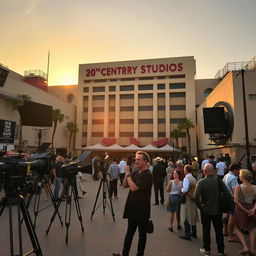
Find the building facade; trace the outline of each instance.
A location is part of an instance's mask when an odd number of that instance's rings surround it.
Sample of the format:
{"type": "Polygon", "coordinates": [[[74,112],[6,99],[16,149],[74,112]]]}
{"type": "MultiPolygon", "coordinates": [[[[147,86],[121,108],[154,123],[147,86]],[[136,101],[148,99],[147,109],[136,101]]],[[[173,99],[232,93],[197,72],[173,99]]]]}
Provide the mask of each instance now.
{"type": "MultiPolygon", "coordinates": [[[[130,145],[129,137],[135,138],[143,145],[165,138],[170,138],[171,131],[176,128],[178,123],[185,117],[189,118],[195,124],[196,120],[195,115],[196,111],[195,92],[195,78],[196,69],[194,57],[180,57],[178,58],[167,58],[101,63],[79,65],[79,84],[77,90],[77,119],[78,125],[80,128],[76,138],[76,144],[77,148],[88,146],[99,143],[103,137],[108,138],[115,138],[120,145],[130,145]]],[[[196,154],[196,142],[195,129],[191,129],[191,150],[192,154],[196,154]]],[[[183,142],[180,146],[186,146],[186,137],[183,142]]],[[[170,145],[174,141],[169,141],[170,145]]]]}

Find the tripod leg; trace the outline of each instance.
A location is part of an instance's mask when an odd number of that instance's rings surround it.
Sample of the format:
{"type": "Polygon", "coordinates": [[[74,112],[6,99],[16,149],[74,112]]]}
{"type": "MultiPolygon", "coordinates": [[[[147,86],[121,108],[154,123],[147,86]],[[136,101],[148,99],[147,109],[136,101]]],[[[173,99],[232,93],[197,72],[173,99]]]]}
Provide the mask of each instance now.
{"type": "Polygon", "coordinates": [[[106,202],[106,193],[107,195],[106,186],[106,181],[104,181],[103,184],[103,213],[105,216],[106,202]]]}
{"type": "Polygon", "coordinates": [[[102,179],[101,180],[98,191],[97,192],[97,193],[94,205],[91,215],[91,221],[93,216],[94,215],[96,206],[98,199],[101,188],[103,182],[102,179]]]}
{"type": "MultiPolygon", "coordinates": [[[[74,198],[74,200],[76,208],[77,215],[80,222],[82,232],[84,233],[84,227],[82,221],[82,217],[80,207],[78,198],[75,196],[74,198]]],[[[73,191],[74,196],[75,194],[75,189],[73,188],[72,187],[73,191]]]]}
{"type": "Polygon", "coordinates": [[[46,186],[45,187],[49,194],[53,205],[55,210],[56,212],[57,210],[58,217],[60,221],[62,227],[63,225],[63,223],[57,207],[56,201],[54,199],[53,193],[48,182],[48,179],[47,182],[45,184],[46,186]]]}
{"type": "Polygon", "coordinates": [[[21,211],[23,215],[24,220],[26,224],[26,225],[30,238],[34,250],[33,252],[38,256],[42,256],[42,253],[39,242],[36,235],[35,231],[33,227],[31,219],[27,209],[26,208],[23,197],[19,195],[18,196],[19,204],[21,211]]]}
{"type": "Polygon", "coordinates": [[[112,203],[112,199],[110,194],[109,185],[108,181],[106,181],[106,187],[107,185],[108,194],[110,203],[110,207],[112,208],[110,208],[114,223],[115,221],[115,216],[112,203]]]}
{"type": "Polygon", "coordinates": [[[7,202],[9,203],[9,227],[10,243],[10,252],[12,256],[14,255],[13,242],[13,231],[12,216],[12,207],[11,203],[7,202]]]}
{"type": "Polygon", "coordinates": [[[40,185],[39,182],[38,182],[36,190],[36,192],[34,204],[34,229],[36,226],[36,221],[38,214],[39,210],[39,206],[41,194],[41,183],[40,181],[40,185]]]}
{"type": "Polygon", "coordinates": [[[17,207],[18,223],[18,229],[19,239],[19,243],[20,255],[24,254],[23,253],[22,243],[22,239],[21,224],[22,224],[21,221],[20,206],[18,203],[17,207]]]}
{"type": "Polygon", "coordinates": [[[73,194],[73,190],[71,188],[70,194],[71,195],[67,197],[66,202],[65,218],[66,234],[66,245],[68,242],[68,230],[70,225],[71,213],[71,202],[73,194]]]}
{"type": "Polygon", "coordinates": [[[58,210],[61,204],[63,196],[64,196],[66,189],[68,185],[68,184],[69,183],[65,184],[61,193],[61,195],[59,200],[56,206],[56,208],[51,218],[50,223],[46,231],[46,235],[47,235],[53,222],[55,218],[57,213],[58,213],[58,210]]]}

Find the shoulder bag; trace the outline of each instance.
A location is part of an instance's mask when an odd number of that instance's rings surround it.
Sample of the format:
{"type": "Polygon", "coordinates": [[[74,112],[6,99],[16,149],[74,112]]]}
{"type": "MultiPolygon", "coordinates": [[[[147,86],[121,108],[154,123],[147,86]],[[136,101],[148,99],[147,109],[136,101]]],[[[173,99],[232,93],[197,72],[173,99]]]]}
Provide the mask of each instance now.
{"type": "Polygon", "coordinates": [[[149,233],[153,233],[154,229],[154,225],[152,220],[150,218],[148,221],[147,228],[146,232],[149,233]]]}
{"type": "Polygon", "coordinates": [[[218,179],[219,195],[219,202],[220,212],[225,213],[226,213],[230,212],[231,208],[231,201],[230,196],[225,194],[222,190],[221,185],[222,180],[220,178],[216,178],[218,179]]]}

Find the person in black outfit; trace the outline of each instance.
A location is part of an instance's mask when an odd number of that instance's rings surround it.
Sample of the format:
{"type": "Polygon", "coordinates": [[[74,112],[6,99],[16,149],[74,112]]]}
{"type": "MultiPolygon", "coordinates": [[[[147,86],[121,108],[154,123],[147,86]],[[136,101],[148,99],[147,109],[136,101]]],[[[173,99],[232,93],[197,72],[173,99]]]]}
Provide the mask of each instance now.
{"type": "Polygon", "coordinates": [[[143,151],[137,151],[136,156],[135,163],[137,170],[131,173],[131,169],[127,165],[125,176],[123,183],[123,187],[129,187],[130,189],[125,206],[123,217],[128,219],[128,226],[125,238],[123,247],[122,254],[118,253],[113,253],[112,256],[128,256],[131,246],[133,238],[138,226],[139,238],[137,250],[137,256],[143,256],[146,244],[147,236],[146,231],[150,216],[150,203],[151,191],[153,180],[152,174],[147,168],[147,162],[149,162],[149,157],[147,153],[143,151]]]}
{"type": "Polygon", "coordinates": [[[157,163],[153,168],[153,172],[152,170],[153,176],[154,185],[155,199],[155,205],[159,205],[159,191],[160,193],[160,201],[162,205],[164,202],[164,181],[167,174],[166,171],[166,167],[163,162],[163,159],[159,157],[158,157],[155,159],[157,163]]]}

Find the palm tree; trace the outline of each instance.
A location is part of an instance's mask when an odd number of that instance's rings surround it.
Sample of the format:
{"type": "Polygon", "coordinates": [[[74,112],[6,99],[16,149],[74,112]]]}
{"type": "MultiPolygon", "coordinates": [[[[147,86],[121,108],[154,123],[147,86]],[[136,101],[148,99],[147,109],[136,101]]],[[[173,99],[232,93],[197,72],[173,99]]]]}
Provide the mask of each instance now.
{"type": "Polygon", "coordinates": [[[52,114],[53,129],[52,138],[52,154],[54,150],[54,138],[57,127],[58,122],[59,123],[62,123],[63,121],[65,116],[61,112],[61,110],[57,109],[53,109],[52,114]]]}
{"type": "Polygon", "coordinates": [[[190,118],[189,120],[186,116],[185,119],[184,117],[178,125],[178,128],[181,130],[185,130],[186,132],[187,141],[188,153],[189,157],[191,154],[191,142],[190,131],[188,131],[192,128],[194,128],[194,124],[192,122],[190,118]]]}
{"type": "Polygon", "coordinates": [[[66,128],[69,134],[68,152],[69,157],[70,159],[71,151],[71,142],[73,134],[76,134],[74,133],[78,132],[78,128],[77,124],[71,121],[69,121],[68,123],[67,121],[66,128]]]}
{"type": "MultiPolygon", "coordinates": [[[[27,95],[17,95],[17,98],[9,101],[11,104],[13,110],[18,110],[19,108],[19,107],[23,106],[24,102],[27,101],[31,101],[31,97],[27,95]]],[[[20,122],[19,137],[19,149],[21,149],[22,145],[23,138],[22,137],[22,121],[20,116],[19,124],[20,122]]]]}
{"type": "Polygon", "coordinates": [[[172,129],[170,136],[170,137],[174,138],[176,143],[176,147],[178,148],[178,138],[181,137],[181,130],[177,128],[173,130],[172,129]]]}

